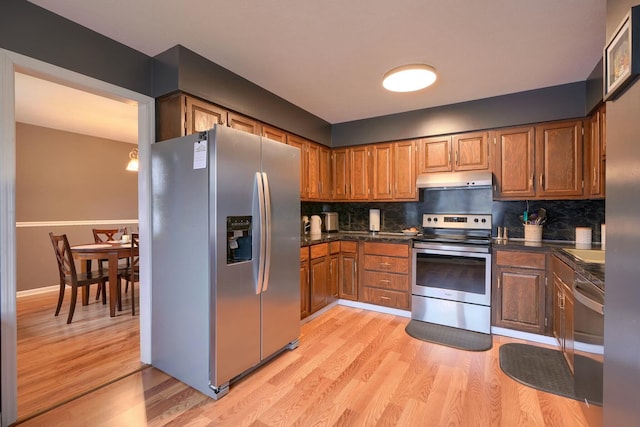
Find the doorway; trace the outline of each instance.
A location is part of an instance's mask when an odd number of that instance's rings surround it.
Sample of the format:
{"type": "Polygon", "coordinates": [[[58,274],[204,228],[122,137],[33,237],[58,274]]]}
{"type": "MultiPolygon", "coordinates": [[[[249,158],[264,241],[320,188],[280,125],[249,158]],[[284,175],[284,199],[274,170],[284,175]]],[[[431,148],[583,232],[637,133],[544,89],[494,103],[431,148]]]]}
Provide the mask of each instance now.
{"type": "MultiPolygon", "coordinates": [[[[138,137],[139,145],[138,202],[139,231],[141,236],[140,259],[151,259],[150,201],[150,146],[154,138],[154,99],[150,97],[12,52],[0,49],[0,171],[0,243],[3,249],[0,255],[0,315],[2,319],[0,338],[1,355],[0,364],[1,390],[0,388],[2,426],[8,426],[17,419],[17,411],[16,314],[16,243],[15,192],[15,112],[14,75],[16,71],[32,75],[117,100],[137,102],[138,106],[138,137]]],[[[140,357],[142,363],[151,363],[150,349],[151,325],[150,319],[151,279],[150,261],[140,265],[140,357]]]]}

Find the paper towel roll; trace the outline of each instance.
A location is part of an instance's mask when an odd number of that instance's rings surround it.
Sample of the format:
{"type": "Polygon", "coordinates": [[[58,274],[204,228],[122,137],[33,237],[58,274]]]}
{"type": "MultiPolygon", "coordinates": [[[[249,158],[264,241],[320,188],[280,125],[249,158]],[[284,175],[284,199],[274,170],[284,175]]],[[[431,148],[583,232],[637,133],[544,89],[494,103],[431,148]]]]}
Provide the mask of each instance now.
{"type": "Polygon", "coordinates": [[[592,242],[592,231],[591,227],[576,227],[576,244],[590,245],[592,242]]]}
{"type": "Polygon", "coordinates": [[[605,250],[606,237],[606,226],[603,222],[603,224],[601,224],[601,249],[604,250],[605,250]]]}
{"type": "Polygon", "coordinates": [[[380,210],[378,209],[370,209],[369,212],[369,230],[372,231],[380,231],[380,210]]]}

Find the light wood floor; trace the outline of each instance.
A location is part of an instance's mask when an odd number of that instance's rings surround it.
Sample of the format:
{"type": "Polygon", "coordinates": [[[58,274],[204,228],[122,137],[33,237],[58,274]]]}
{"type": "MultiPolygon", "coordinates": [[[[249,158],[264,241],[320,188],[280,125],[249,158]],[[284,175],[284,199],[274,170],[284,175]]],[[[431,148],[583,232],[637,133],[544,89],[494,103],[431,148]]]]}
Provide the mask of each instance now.
{"type": "Polygon", "coordinates": [[[501,344],[520,341],[494,335],[494,348],[485,352],[467,352],[424,342],[409,337],[403,330],[409,319],[359,309],[337,306],[315,319],[303,325],[299,348],[285,353],[231,387],[230,394],[216,402],[152,367],[147,368],[25,422],[24,426],[253,426],[322,426],[326,425],[361,426],[588,426],[582,411],[583,403],[532,389],[519,384],[502,373],[499,367],[498,349],[501,344]]]}
{"type": "Polygon", "coordinates": [[[106,383],[141,369],[139,346],[139,316],[131,316],[130,293],[123,293],[123,312],[117,312],[117,317],[110,318],[108,306],[94,300],[96,287],[92,286],[92,293],[89,306],[82,306],[78,300],[72,323],[66,324],[69,307],[70,292],[68,287],[59,316],[54,316],[57,299],[57,291],[17,298],[17,321],[18,413],[19,420],[78,396],[106,383]]]}

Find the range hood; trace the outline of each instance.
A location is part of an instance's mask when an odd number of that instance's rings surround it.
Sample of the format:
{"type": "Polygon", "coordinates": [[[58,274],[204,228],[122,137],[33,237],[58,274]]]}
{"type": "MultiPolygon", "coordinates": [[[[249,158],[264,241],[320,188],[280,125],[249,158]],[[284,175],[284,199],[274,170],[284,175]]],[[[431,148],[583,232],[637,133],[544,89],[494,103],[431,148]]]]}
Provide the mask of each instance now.
{"type": "Polygon", "coordinates": [[[428,189],[446,189],[469,188],[489,188],[493,185],[492,176],[492,172],[488,171],[463,171],[461,172],[448,172],[421,174],[417,176],[417,188],[428,189]]]}

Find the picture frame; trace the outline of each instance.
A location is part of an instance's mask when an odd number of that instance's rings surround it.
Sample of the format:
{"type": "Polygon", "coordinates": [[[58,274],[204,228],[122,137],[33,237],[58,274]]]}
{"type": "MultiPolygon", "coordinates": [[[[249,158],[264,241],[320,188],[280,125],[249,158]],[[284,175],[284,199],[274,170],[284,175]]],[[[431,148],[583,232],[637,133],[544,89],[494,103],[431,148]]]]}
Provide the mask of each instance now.
{"type": "Polygon", "coordinates": [[[640,44],[640,6],[635,6],[627,13],[609,41],[604,48],[603,59],[603,74],[604,82],[603,86],[604,90],[603,97],[604,100],[612,100],[621,93],[624,88],[640,74],[640,52],[635,52],[640,44]]]}

